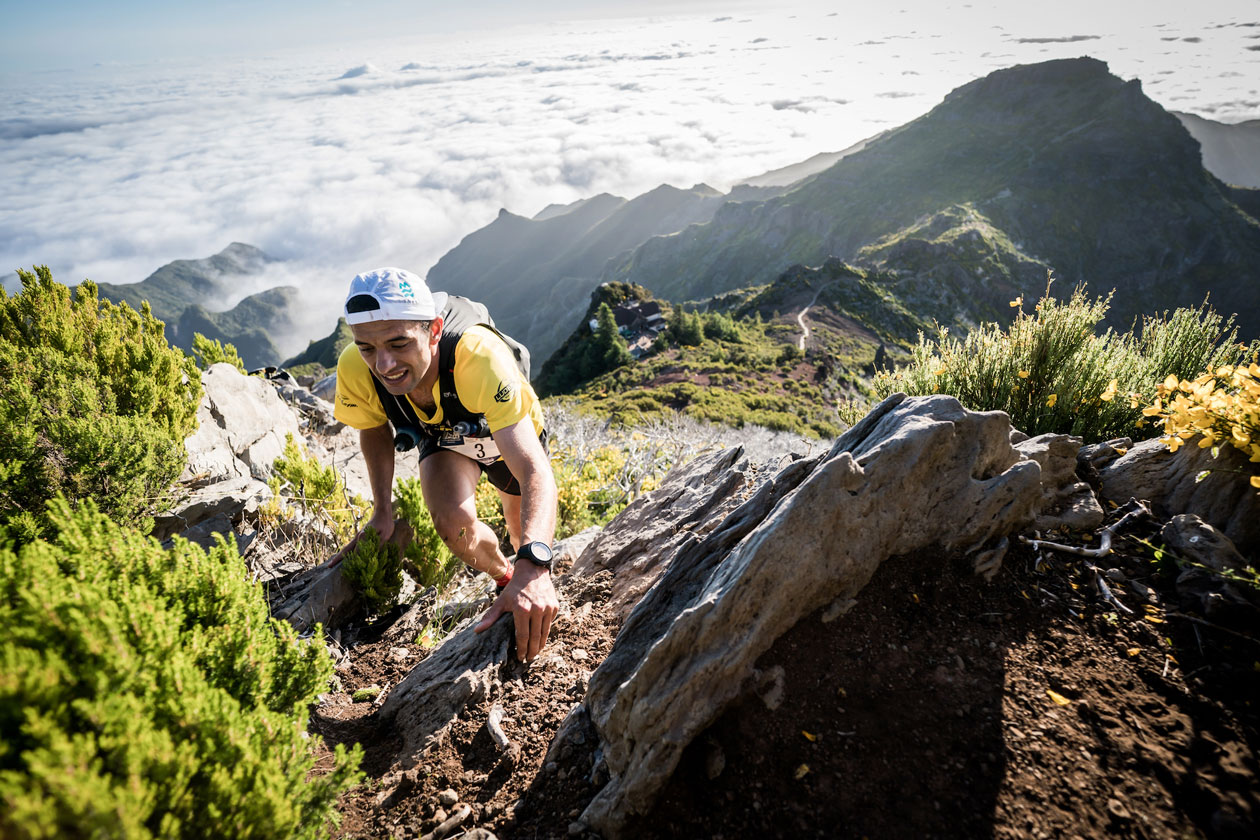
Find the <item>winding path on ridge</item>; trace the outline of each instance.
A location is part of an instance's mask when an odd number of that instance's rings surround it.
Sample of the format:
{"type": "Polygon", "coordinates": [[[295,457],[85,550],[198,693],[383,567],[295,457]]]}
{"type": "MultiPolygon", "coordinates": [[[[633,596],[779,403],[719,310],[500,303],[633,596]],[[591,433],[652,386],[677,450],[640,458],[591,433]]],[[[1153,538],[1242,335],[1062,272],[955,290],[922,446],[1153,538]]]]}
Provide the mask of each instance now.
{"type": "Polygon", "coordinates": [[[797,316],[796,320],[802,331],[802,335],[798,340],[798,349],[803,352],[805,348],[805,342],[809,338],[811,331],[805,323],[805,316],[808,311],[816,302],[818,298],[824,290],[834,283],[834,281],[824,285],[818,289],[811,301],[801,311],[797,316]]]}

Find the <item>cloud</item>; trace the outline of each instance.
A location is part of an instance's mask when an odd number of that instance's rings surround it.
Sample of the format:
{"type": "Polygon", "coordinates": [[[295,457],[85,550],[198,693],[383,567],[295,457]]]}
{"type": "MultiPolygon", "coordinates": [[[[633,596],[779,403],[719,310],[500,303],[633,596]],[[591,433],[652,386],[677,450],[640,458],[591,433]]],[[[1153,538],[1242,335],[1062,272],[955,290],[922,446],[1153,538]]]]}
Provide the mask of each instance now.
{"type": "Polygon", "coordinates": [[[1099,40],[1101,36],[1095,35],[1071,35],[1073,36],[1051,37],[1031,37],[1014,39],[1017,43],[1026,44],[1072,43],[1093,40],[1099,40]]]}

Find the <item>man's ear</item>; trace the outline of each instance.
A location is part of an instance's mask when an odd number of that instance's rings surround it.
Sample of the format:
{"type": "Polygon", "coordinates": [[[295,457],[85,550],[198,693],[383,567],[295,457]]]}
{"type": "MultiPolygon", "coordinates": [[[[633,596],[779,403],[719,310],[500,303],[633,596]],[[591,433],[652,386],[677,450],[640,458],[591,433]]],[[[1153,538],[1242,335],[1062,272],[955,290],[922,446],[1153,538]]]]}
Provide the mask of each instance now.
{"type": "Polygon", "coordinates": [[[438,341],[441,337],[443,326],[443,318],[439,315],[434,317],[430,324],[430,342],[433,343],[438,341]]]}

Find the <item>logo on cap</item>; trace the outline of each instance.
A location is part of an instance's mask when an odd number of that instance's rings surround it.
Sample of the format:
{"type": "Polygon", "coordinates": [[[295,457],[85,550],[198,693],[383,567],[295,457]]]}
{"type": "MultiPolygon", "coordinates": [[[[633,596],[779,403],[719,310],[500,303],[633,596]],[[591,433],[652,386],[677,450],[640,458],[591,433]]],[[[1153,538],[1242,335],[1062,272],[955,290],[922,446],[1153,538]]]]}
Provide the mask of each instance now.
{"type": "Polygon", "coordinates": [[[400,294],[408,298],[414,298],[414,293],[410,284],[405,280],[400,280],[398,283],[398,289],[400,294]]]}

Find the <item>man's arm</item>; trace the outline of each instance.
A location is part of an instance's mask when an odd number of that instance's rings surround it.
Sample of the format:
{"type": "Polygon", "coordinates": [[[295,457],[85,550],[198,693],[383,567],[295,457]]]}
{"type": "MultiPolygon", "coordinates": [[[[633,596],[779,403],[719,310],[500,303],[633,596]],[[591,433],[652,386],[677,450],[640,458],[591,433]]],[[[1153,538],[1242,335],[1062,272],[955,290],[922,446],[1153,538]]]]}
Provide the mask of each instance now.
{"type": "MultiPolygon", "coordinates": [[[[394,517],[392,503],[392,495],[394,468],[394,452],[392,427],[387,423],[377,427],[359,430],[360,446],[366,463],[373,502],[373,513],[367,525],[376,529],[382,542],[392,535],[394,527],[394,517]]],[[[333,567],[340,563],[348,552],[358,541],[362,535],[362,530],[326,564],[333,567]]]]}
{"type": "MultiPolygon", "coordinates": [[[[505,462],[521,486],[521,514],[522,544],[538,541],[550,546],[554,539],[557,499],[557,490],[550,461],[535,433],[532,422],[527,419],[494,433],[494,439],[505,462]]],[[[550,574],[546,569],[524,560],[516,565],[511,582],[476,627],[477,633],[489,629],[503,612],[513,612],[518,658],[531,661],[544,646],[559,605],[550,574]]]]}

